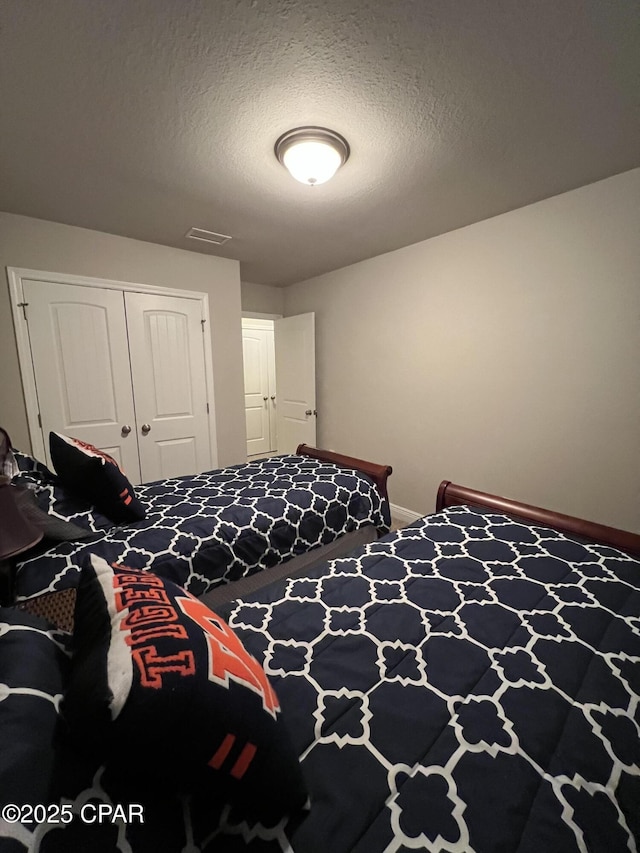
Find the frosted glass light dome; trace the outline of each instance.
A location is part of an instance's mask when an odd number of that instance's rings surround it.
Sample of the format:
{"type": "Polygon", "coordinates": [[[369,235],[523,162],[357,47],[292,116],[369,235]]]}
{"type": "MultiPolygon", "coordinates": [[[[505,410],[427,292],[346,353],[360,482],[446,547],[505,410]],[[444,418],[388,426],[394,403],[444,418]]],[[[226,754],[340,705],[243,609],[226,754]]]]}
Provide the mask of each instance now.
{"type": "Polygon", "coordinates": [[[349,146],[345,139],[338,134],[325,128],[305,127],[289,131],[281,136],[276,142],[275,151],[277,158],[288,170],[295,179],[307,185],[313,186],[327,182],[346,161],[349,155],[349,146]]]}

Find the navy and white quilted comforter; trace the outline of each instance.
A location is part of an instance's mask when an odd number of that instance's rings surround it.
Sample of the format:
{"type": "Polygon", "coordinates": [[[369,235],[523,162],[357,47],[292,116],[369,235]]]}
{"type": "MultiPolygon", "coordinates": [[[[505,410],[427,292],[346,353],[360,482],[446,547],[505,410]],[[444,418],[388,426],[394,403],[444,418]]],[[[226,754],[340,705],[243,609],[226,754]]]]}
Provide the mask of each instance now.
{"type": "MultiPolygon", "coordinates": [[[[635,851],[640,843],[640,562],[608,547],[577,544],[548,529],[526,527],[503,516],[456,508],[439,513],[365,547],[360,557],[338,560],[305,576],[263,591],[230,607],[229,621],[272,678],[302,757],[312,800],[311,813],[289,839],[295,853],[406,853],[410,850],[510,853],[635,851]]],[[[286,850],[282,840],[255,849],[286,850]]]]}
{"type": "Polygon", "coordinates": [[[196,475],[166,480],[136,487],[136,493],[146,508],[146,519],[114,528],[107,519],[70,498],[43,465],[25,462],[29,457],[20,456],[24,471],[16,481],[37,489],[41,506],[52,514],[93,531],[95,535],[79,542],[63,542],[20,563],[15,586],[19,598],[78,585],[79,571],[90,553],[98,554],[108,561],[122,561],[133,568],[149,568],[181,585],[197,596],[215,587],[272,566],[326,543],[370,523],[384,533],[389,529],[389,505],[368,478],[356,472],[297,455],[285,455],[196,475]]]}
{"type": "MultiPolygon", "coordinates": [[[[17,850],[39,851],[85,849],[125,853],[241,853],[407,853],[412,850],[470,853],[608,853],[637,850],[640,839],[640,562],[606,546],[578,544],[551,530],[516,523],[504,516],[457,508],[444,511],[364,547],[352,557],[334,561],[295,578],[273,584],[221,611],[268,673],[279,695],[282,711],[300,755],[311,798],[311,810],[298,826],[248,827],[190,801],[157,804],[142,827],[86,826],[85,847],[70,847],[72,827],[44,825],[19,843],[14,827],[0,825],[0,836],[14,836],[17,850]]],[[[99,772],[71,802],[75,810],[85,802],[119,802],[99,772]]]]}

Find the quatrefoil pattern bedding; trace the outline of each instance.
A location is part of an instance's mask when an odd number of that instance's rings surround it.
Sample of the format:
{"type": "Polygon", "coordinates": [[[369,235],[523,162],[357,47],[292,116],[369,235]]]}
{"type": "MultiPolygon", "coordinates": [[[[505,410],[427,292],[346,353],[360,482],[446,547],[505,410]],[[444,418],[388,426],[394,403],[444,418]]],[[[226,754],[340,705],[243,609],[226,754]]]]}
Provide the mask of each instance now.
{"type": "MultiPolygon", "coordinates": [[[[116,853],[220,853],[407,853],[411,850],[469,853],[554,853],[636,851],[640,840],[640,562],[606,546],[578,544],[547,528],[525,526],[501,515],[455,508],[433,515],[362,548],[351,557],[336,560],[224,606],[220,612],[264,669],[279,697],[283,718],[300,759],[311,802],[309,813],[294,826],[285,820],[274,826],[248,825],[228,807],[212,811],[210,804],[170,796],[149,801],[139,789],[136,794],[145,805],[145,825],[41,827],[13,849],[44,853],[68,849],[79,831],[86,847],[116,853]]],[[[64,799],[79,815],[83,802],[123,802],[104,770],[91,767],[64,799]]]]}
{"type": "Polygon", "coordinates": [[[578,544],[549,529],[526,527],[503,516],[456,508],[442,512],[372,544],[357,558],[343,560],[234,605],[228,620],[272,678],[302,756],[312,803],[311,814],[290,840],[295,851],[330,850],[334,853],[405,853],[409,850],[545,852],[635,850],[640,837],[640,563],[608,547],[578,544]]]}
{"type": "Polygon", "coordinates": [[[136,487],[136,494],[147,513],[144,520],[117,527],[69,494],[45,467],[18,453],[18,459],[23,471],[18,481],[37,489],[40,503],[49,512],[95,532],[89,540],[62,543],[20,563],[16,584],[18,597],[28,597],[45,592],[77,586],[80,571],[92,552],[111,562],[124,562],[132,568],[150,569],[199,596],[217,586],[270,567],[332,541],[369,523],[384,533],[390,527],[389,505],[368,478],[338,466],[295,455],[285,455],[188,477],[174,478],[136,487]]]}

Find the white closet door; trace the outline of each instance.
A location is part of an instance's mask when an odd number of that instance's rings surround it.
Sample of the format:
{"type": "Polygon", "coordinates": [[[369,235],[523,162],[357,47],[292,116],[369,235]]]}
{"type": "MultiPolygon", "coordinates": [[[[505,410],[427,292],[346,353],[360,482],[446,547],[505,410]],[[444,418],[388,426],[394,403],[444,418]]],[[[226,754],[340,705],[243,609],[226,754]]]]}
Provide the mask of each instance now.
{"type": "Polygon", "coordinates": [[[105,290],[44,281],[23,280],[24,293],[33,365],[47,459],[49,466],[48,436],[50,429],[90,443],[114,457],[134,484],[140,482],[140,474],[126,325],[122,293],[116,290],[105,290]]]}
{"type": "Polygon", "coordinates": [[[206,471],[212,467],[209,435],[203,335],[200,302],[193,299],[132,292],[125,292],[125,299],[131,367],[135,397],[141,474],[143,482],[206,471]]]}

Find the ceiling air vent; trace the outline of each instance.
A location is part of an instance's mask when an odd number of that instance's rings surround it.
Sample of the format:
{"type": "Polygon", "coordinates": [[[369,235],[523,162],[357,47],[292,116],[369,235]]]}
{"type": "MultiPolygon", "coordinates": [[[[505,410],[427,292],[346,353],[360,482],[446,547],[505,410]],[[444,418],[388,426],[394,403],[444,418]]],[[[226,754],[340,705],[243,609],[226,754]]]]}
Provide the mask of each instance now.
{"type": "Polygon", "coordinates": [[[195,227],[191,227],[185,236],[188,238],[197,240],[217,245],[221,245],[232,239],[232,236],[216,233],[195,227]]]}

